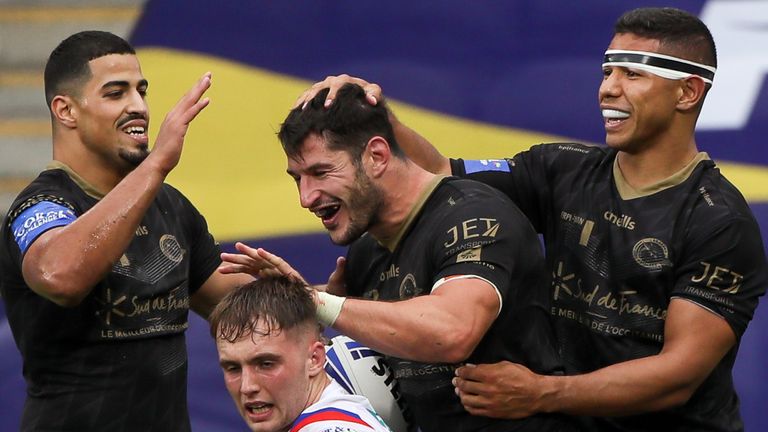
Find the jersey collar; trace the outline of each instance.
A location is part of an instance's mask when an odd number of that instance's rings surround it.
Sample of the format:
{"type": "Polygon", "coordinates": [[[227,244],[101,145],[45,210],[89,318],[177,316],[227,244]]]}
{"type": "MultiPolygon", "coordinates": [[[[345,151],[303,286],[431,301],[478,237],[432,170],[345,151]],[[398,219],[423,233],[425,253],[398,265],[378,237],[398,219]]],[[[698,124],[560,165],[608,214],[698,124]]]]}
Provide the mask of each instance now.
{"type": "Polygon", "coordinates": [[[64,171],[86,194],[98,200],[102,199],[105,196],[80,176],[67,165],[60,161],[53,160],[46,166],[46,170],[57,169],[64,171]]]}
{"type": "Polygon", "coordinates": [[[444,175],[436,175],[428,184],[415,204],[411,209],[405,220],[396,234],[390,238],[382,239],[376,239],[380,244],[391,252],[393,252],[406,232],[420,213],[426,201],[439,184],[448,176],[444,175]]]}
{"type": "Polygon", "coordinates": [[[624,200],[628,200],[648,196],[680,184],[686,180],[701,161],[710,159],[706,152],[699,152],[687,165],[677,172],[666,178],[656,183],[637,189],[633,188],[626,180],[621,172],[618,163],[618,157],[615,157],[613,163],[613,171],[614,181],[620,196],[624,200]]]}

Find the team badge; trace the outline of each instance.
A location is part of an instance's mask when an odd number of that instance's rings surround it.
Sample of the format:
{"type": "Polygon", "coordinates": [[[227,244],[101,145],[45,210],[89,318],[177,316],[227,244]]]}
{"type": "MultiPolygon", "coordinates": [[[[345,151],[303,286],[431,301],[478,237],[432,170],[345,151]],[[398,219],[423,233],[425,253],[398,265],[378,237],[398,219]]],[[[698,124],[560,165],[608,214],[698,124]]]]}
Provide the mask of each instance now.
{"type": "Polygon", "coordinates": [[[663,267],[672,265],[669,261],[669,252],[667,247],[662,241],[655,238],[646,238],[639,241],[634,245],[632,253],[635,260],[638,264],[646,268],[654,270],[659,270],[663,267]]]}
{"type": "Polygon", "coordinates": [[[403,279],[400,285],[399,294],[401,299],[408,299],[416,296],[420,294],[421,290],[417,286],[415,278],[412,274],[408,273],[403,279]]]}

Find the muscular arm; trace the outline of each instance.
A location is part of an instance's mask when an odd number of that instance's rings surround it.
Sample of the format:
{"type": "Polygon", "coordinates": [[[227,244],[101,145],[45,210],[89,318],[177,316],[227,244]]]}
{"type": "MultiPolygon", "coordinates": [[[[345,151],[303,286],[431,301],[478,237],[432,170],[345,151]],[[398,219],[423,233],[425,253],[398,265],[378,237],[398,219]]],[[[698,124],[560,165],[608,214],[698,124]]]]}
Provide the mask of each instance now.
{"type": "Polygon", "coordinates": [[[110,270],[129,244],[139,223],[154,199],[168,173],[175,167],[179,160],[185,134],[189,124],[208,103],[208,99],[199,99],[210,86],[210,75],[206,74],[179,102],[168,114],[160,129],[154,150],[139,166],[124,178],[96,205],[67,226],[53,229],[39,236],[29,248],[23,258],[22,270],[25,281],[32,290],[44,297],[62,306],[76,306],[89,294],[91,290],[110,270]]]}
{"type": "Polygon", "coordinates": [[[736,336],[724,319],[687,300],[673,299],[670,303],[665,328],[665,342],[661,352],[656,355],[615,364],[584,375],[568,376],[538,376],[518,364],[502,363],[460,369],[457,384],[465,407],[473,414],[511,418],[524,417],[539,412],[560,412],[577,415],[600,416],[620,416],[667,409],[684,404],[736,342],[736,336]]]}
{"type": "Polygon", "coordinates": [[[478,344],[496,317],[499,310],[499,298],[494,288],[488,283],[480,279],[468,278],[445,283],[430,294],[396,302],[372,301],[347,298],[333,327],[352,338],[382,353],[418,361],[456,363],[465,360],[478,344]]]}
{"type": "Polygon", "coordinates": [[[616,364],[588,374],[552,380],[552,398],[545,398],[544,407],[546,411],[557,411],[575,414],[598,416],[628,415],[637,413],[667,409],[684,404],[736,342],[736,336],[725,320],[695,304],[683,299],[673,299],[670,303],[665,328],[665,342],[661,352],[657,355],[616,364]]]}

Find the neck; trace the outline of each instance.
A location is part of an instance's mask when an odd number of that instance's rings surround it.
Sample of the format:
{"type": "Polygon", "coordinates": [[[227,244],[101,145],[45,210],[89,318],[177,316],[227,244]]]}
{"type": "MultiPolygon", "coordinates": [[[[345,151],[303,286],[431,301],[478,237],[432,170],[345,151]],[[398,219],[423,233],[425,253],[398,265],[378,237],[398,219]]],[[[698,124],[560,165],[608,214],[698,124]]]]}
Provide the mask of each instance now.
{"type": "Polygon", "coordinates": [[[410,214],[431,182],[437,176],[421,168],[410,160],[398,161],[382,178],[379,184],[382,191],[384,204],[378,215],[378,223],[368,231],[378,240],[383,242],[397,235],[410,214]]]}
{"type": "Polygon", "coordinates": [[[310,380],[310,389],[306,405],[303,409],[307,409],[310,406],[318,402],[323,392],[327,387],[330,383],[330,379],[326,373],[323,371],[310,380]]]}
{"type": "Polygon", "coordinates": [[[93,153],[85,150],[84,144],[77,142],[70,142],[54,138],[53,151],[53,160],[61,162],[65,164],[69,167],[91,186],[99,192],[104,195],[111,191],[130,171],[122,172],[125,167],[114,167],[105,165],[105,162],[93,153]]]}
{"type": "Polygon", "coordinates": [[[657,183],[667,178],[685,167],[699,153],[692,135],[690,136],[686,145],[679,145],[679,141],[671,145],[650,147],[641,151],[632,153],[621,151],[617,154],[617,161],[622,174],[629,185],[637,189],[657,183]]]}

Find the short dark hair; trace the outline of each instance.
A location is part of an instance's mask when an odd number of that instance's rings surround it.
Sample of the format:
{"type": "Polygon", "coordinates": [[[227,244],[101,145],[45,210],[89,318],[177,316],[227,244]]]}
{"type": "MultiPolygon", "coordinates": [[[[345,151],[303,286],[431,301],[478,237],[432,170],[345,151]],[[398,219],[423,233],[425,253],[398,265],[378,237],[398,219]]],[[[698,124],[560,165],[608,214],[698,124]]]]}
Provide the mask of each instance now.
{"type": "Polygon", "coordinates": [[[91,60],[111,54],[135,54],[134,48],[126,41],[120,37],[108,32],[100,31],[83,31],[72,35],[61,42],[51,53],[46,64],[44,75],[45,92],[46,102],[49,108],[54,97],[59,94],[76,92],[83,83],[90,79],[91,75],[89,64],[91,60]]]}
{"type": "Polygon", "coordinates": [[[292,109],[281,126],[278,137],[287,156],[293,158],[300,155],[304,140],[311,134],[321,135],[326,141],[329,149],[347,151],[352,157],[352,161],[357,164],[370,138],[374,136],[380,136],[387,140],[394,155],[401,158],[406,156],[397,144],[389,118],[386,103],[382,100],[374,107],[366,101],[364,90],[359,86],[351,83],[343,86],[337,93],[332,105],[328,108],[324,108],[324,101],[330,89],[322,89],[304,108],[300,107],[292,109]]]}
{"type": "Polygon", "coordinates": [[[258,279],[235,289],[228,293],[214,309],[209,318],[211,334],[213,338],[234,342],[255,332],[261,335],[265,335],[302,326],[314,326],[319,334],[320,328],[316,318],[316,308],[309,288],[303,282],[284,276],[271,276],[258,279]],[[261,322],[265,327],[255,328],[261,322]]]}
{"type": "Polygon", "coordinates": [[[661,8],[638,8],[625,13],[617,21],[614,28],[615,34],[634,34],[645,38],[658,40],[662,49],[673,55],[692,61],[715,67],[717,67],[717,59],[715,43],[711,33],[706,25],[696,16],[677,8],[665,7],[661,8]]]}

